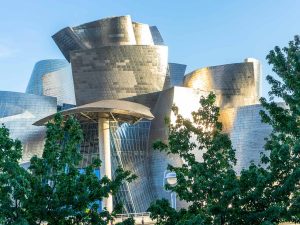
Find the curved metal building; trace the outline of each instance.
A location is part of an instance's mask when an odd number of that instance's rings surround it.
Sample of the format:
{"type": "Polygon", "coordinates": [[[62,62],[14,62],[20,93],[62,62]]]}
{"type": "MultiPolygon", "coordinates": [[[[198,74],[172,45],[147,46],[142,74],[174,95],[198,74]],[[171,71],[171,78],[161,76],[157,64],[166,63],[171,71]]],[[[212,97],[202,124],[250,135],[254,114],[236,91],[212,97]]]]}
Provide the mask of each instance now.
{"type": "MultiPolygon", "coordinates": [[[[236,155],[237,163],[234,170],[239,174],[241,170],[248,167],[251,161],[255,163],[259,163],[260,157],[260,153],[264,150],[265,138],[271,133],[272,129],[269,125],[262,123],[259,113],[264,108],[258,104],[254,104],[254,105],[242,106],[220,109],[220,121],[223,125],[223,131],[228,134],[232,142],[233,147],[236,151],[236,155]]],[[[209,92],[201,91],[202,90],[183,87],[174,87],[170,89],[162,91],[159,97],[156,105],[153,109],[153,113],[155,117],[151,125],[150,138],[149,142],[151,144],[158,139],[164,141],[168,141],[168,132],[164,121],[167,116],[172,124],[176,121],[171,109],[173,104],[177,106],[181,115],[185,118],[191,119],[191,112],[197,110],[200,106],[199,100],[201,96],[205,96],[209,94],[209,92]]],[[[175,166],[179,166],[182,164],[182,160],[177,154],[167,154],[163,152],[152,150],[150,156],[150,165],[152,183],[152,187],[156,198],[163,198],[170,199],[170,193],[165,190],[162,184],[164,178],[164,174],[167,169],[168,164],[175,166]]],[[[193,152],[195,155],[197,160],[202,161],[202,152],[196,150],[193,152]]],[[[186,202],[177,201],[177,207],[186,207],[186,202]]]]}
{"type": "Polygon", "coordinates": [[[258,60],[254,59],[247,59],[242,63],[238,63],[202,68],[194,71],[186,75],[184,79],[184,86],[186,87],[198,89],[205,91],[212,91],[221,97],[220,102],[220,107],[234,107],[238,106],[255,104],[259,103],[260,89],[260,79],[261,75],[260,68],[260,64],[258,60]]]}
{"type": "Polygon", "coordinates": [[[150,30],[152,35],[153,41],[155,45],[165,45],[163,38],[160,32],[156,26],[150,26],[150,30]]]}
{"type": "Polygon", "coordinates": [[[150,152],[148,147],[149,143],[149,136],[151,121],[144,120],[133,125],[126,123],[121,123],[113,121],[110,124],[111,144],[113,164],[113,172],[119,166],[137,175],[139,177],[132,182],[123,184],[121,190],[116,197],[115,202],[124,202],[124,212],[128,213],[131,212],[146,212],[149,206],[154,199],[154,195],[152,183],[150,177],[150,152]]]}
{"type": "MultiPolygon", "coordinates": [[[[224,131],[230,135],[233,145],[236,150],[237,164],[236,169],[238,173],[249,165],[250,159],[257,163],[264,144],[264,139],[271,131],[270,127],[261,123],[258,113],[261,108],[257,103],[260,95],[260,84],[261,68],[258,60],[249,58],[242,63],[238,63],[202,68],[185,75],[186,65],[168,62],[168,49],[157,27],[132,21],[130,15],[103,19],[87,23],[74,27],[67,27],[54,34],[53,39],[67,60],[42,60],[35,65],[25,93],[7,92],[0,91],[0,123],[4,123],[10,130],[12,137],[20,139],[24,148],[22,165],[27,168],[29,159],[34,155],[42,155],[45,133],[44,123],[52,118],[59,107],[63,116],[74,115],[79,121],[83,129],[84,139],[80,149],[83,159],[79,167],[83,169],[95,158],[103,159],[103,163],[98,172],[103,176],[114,178],[114,170],[119,166],[138,175],[138,179],[130,183],[124,182],[120,192],[113,198],[109,196],[103,200],[103,206],[113,210],[113,203],[124,202],[124,213],[138,213],[146,211],[150,203],[158,198],[170,198],[170,193],[165,190],[163,184],[168,164],[179,165],[183,162],[179,156],[153,150],[152,143],[158,139],[167,141],[168,133],[164,121],[167,116],[175,123],[171,108],[174,103],[184,117],[190,117],[192,111],[199,109],[199,99],[212,91],[217,95],[217,104],[220,108],[220,121],[223,122],[224,131]],[[76,107],[72,108],[77,103],[76,107]]],[[[178,207],[185,207],[187,203],[177,201],[178,207]]],[[[202,160],[202,154],[195,151],[197,159],[202,160]]]]}
{"type": "Polygon", "coordinates": [[[68,66],[56,71],[47,73],[42,77],[43,95],[48,96],[56,97],[57,99],[57,103],[59,106],[63,106],[64,104],[75,105],[76,105],[76,101],[75,97],[74,86],[71,68],[70,64],[68,64],[68,66]]]}
{"type": "Polygon", "coordinates": [[[175,63],[169,63],[169,72],[170,76],[171,86],[183,86],[183,82],[186,69],[187,65],[175,63]]]}
{"type": "Polygon", "coordinates": [[[235,172],[240,173],[242,169],[248,168],[252,160],[257,165],[260,161],[260,153],[264,151],[265,138],[269,136],[272,130],[272,127],[266,124],[261,122],[261,118],[259,114],[260,110],[264,110],[262,106],[258,104],[253,105],[244,106],[233,108],[228,108],[220,110],[220,120],[222,123],[224,132],[228,133],[232,142],[232,144],[236,152],[237,163],[235,167],[235,172]]]}
{"type": "Polygon", "coordinates": [[[40,119],[56,112],[57,110],[57,105],[56,98],[45,96],[41,96],[29,94],[14,92],[0,91],[0,124],[4,124],[10,131],[11,137],[19,139],[22,143],[23,147],[23,155],[22,162],[28,162],[32,156],[36,155],[41,156],[44,144],[45,132],[45,127],[38,127],[33,125],[33,123],[40,119]]]}
{"type": "Polygon", "coordinates": [[[68,66],[68,62],[66,60],[62,59],[50,59],[48,60],[43,60],[39,61],[35,64],[29,81],[26,89],[26,93],[31,94],[39,95],[43,95],[43,86],[42,77],[46,74],[52,72],[57,71],[68,66]]]}
{"type": "MultiPolygon", "coordinates": [[[[104,99],[121,99],[161,91],[165,86],[168,63],[168,47],[160,45],[155,45],[151,30],[149,25],[135,22],[132,21],[130,16],[123,16],[104,19],[85,24],[75,27],[69,27],[62,30],[55,34],[53,38],[67,60],[71,61],[75,89],[76,101],[77,105],[85,104],[104,99]]],[[[151,101],[147,98],[142,101],[151,101]]]]}
{"type": "MultiPolygon", "coordinates": [[[[139,104],[122,100],[104,100],[65,110],[60,113],[67,117],[71,115],[75,116],[81,124],[84,135],[84,140],[80,147],[80,151],[83,157],[80,168],[84,168],[90,164],[95,158],[101,159],[103,163],[100,169],[101,176],[105,175],[110,179],[114,177],[114,171],[119,167],[132,172],[140,177],[131,183],[125,181],[122,186],[121,190],[115,197],[115,202],[120,203],[125,202],[125,212],[142,212],[146,211],[153,198],[151,183],[148,178],[150,173],[149,166],[149,157],[148,144],[150,127],[153,116],[149,108],[139,104]],[[139,122],[137,121],[145,119],[139,122]]],[[[43,125],[48,121],[52,119],[54,115],[50,115],[34,123],[37,125],[43,125]]],[[[113,205],[112,196],[104,201],[104,206],[111,210],[113,205]]]]}
{"type": "Polygon", "coordinates": [[[71,61],[74,81],[76,100],[78,105],[86,104],[94,101],[106,99],[118,99],[156,92],[162,90],[165,83],[167,68],[167,47],[163,46],[110,46],[100,48],[81,51],[76,51],[71,53],[71,61]]]}
{"type": "Polygon", "coordinates": [[[71,66],[66,60],[62,59],[50,59],[46,60],[42,60],[36,63],[34,67],[28,84],[25,92],[29,94],[42,95],[56,97],[58,100],[58,105],[63,105],[64,103],[69,104],[75,105],[76,103],[75,99],[74,86],[72,76],[71,66]]]}

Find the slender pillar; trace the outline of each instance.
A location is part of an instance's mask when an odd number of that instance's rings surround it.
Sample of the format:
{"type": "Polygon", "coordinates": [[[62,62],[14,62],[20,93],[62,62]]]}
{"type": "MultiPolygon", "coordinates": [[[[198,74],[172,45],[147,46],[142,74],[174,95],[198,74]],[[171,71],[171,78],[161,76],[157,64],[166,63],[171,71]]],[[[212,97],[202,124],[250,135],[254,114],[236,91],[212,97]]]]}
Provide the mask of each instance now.
{"type": "MultiPolygon", "coordinates": [[[[98,124],[98,130],[99,146],[99,150],[100,158],[102,162],[102,167],[101,165],[100,172],[101,176],[106,176],[110,179],[112,179],[112,170],[111,155],[110,142],[109,123],[109,119],[107,118],[101,118],[99,115],[98,124]]],[[[113,204],[112,195],[109,195],[109,197],[105,199],[104,198],[103,207],[106,207],[109,212],[112,212],[113,208],[113,204]]]]}

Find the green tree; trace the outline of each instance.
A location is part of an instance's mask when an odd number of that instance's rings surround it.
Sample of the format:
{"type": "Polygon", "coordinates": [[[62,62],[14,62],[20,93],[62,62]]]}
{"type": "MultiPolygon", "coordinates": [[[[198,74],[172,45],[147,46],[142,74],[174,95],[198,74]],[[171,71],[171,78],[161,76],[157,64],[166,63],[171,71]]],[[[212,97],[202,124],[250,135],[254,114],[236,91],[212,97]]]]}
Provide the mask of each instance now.
{"type": "Polygon", "coordinates": [[[265,146],[266,153],[262,154],[261,162],[262,166],[252,164],[249,168],[242,171],[240,178],[240,195],[236,202],[235,217],[237,224],[266,224],[264,225],[278,224],[281,222],[300,222],[300,135],[300,43],[299,36],[296,36],[293,41],[289,42],[288,47],[280,48],[277,45],[267,56],[268,63],[273,66],[273,71],[278,75],[278,79],[268,75],[267,79],[271,86],[270,97],[268,102],[266,98],[261,98],[261,103],[265,110],[260,112],[262,121],[272,126],[273,129],[271,135],[267,138],[265,146]],[[276,103],[274,99],[281,99],[285,102],[281,104],[276,103]]]}
{"type": "Polygon", "coordinates": [[[274,224],[287,221],[296,222],[300,222],[300,36],[295,36],[293,41],[290,41],[287,47],[281,48],[277,46],[267,56],[268,63],[272,65],[274,72],[278,75],[279,80],[269,75],[267,79],[273,89],[269,92],[270,98],[268,102],[264,97],[260,100],[267,112],[261,112],[263,121],[271,125],[274,130],[268,139],[265,148],[270,153],[263,156],[263,162],[268,164],[267,188],[269,189],[265,195],[268,196],[269,206],[267,210],[273,213],[271,222],[274,224]],[[284,100],[284,105],[273,102],[277,98],[284,100]]]}
{"type": "Polygon", "coordinates": [[[243,170],[238,179],[232,169],[234,162],[234,152],[231,147],[230,141],[226,135],[221,133],[221,125],[217,122],[218,114],[218,108],[213,105],[215,96],[209,95],[207,99],[201,98],[202,108],[193,113],[193,123],[181,117],[175,107],[177,118],[176,124],[170,127],[170,133],[168,145],[158,141],[154,146],[156,149],[177,154],[185,161],[179,169],[169,166],[170,170],[177,173],[178,183],[176,187],[166,186],[170,190],[176,192],[179,198],[189,203],[188,208],[175,211],[166,200],[159,200],[152,204],[149,209],[152,214],[152,218],[157,219],[157,224],[163,225],[204,224],[274,225],[284,222],[291,222],[300,223],[300,80],[300,38],[297,36],[289,43],[288,47],[281,48],[277,47],[266,56],[268,61],[273,67],[273,71],[279,76],[279,80],[267,75],[267,80],[271,84],[270,99],[261,98],[261,103],[265,110],[260,112],[262,121],[272,126],[273,131],[266,141],[265,148],[266,152],[262,154],[260,165],[251,164],[249,168],[243,170]],[[197,162],[192,151],[196,149],[203,152],[203,162],[197,162]],[[198,144],[191,142],[192,135],[196,135],[198,144]],[[277,104],[274,99],[283,99],[284,104],[277,104]]]}
{"type": "Polygon", "coordinates": [[[26,170],[19,166],[19,161],[22,156],[22,146],[20,141],[11,139],[9,136],[9,130],[3,126],[0,129],[0,224],[27,224],[26,218],[28,214],[24,207],[24,203],[29,193],[30,189],[30,178],[29,174],[26,170]]]}
{"type": "Polygon", "coordinates": [[[158,220],[157,224],[163,225],[186,224],[227,224],[230,220],[233,201],[238,191],[238,180],[232,166],[236,163],[235,154],[228,136],[222,132],[222,124],[218,121],[219,113],[219,108],[214,105],[216,96],[211,93],[206,98],[202,97],[200,100],[201,106],[197,111],[192,113],[192,121],[184,118],[178,113],[178,108],[173,107],[173,111],[177,117],[175,125],[169,124],[169,136],[168,143],[164,143],[160,141],[154,144],[154,148],[168,153],[177,154],[184,160],[182,166],[176,167],[169,165],[168,169],[176,173],[177,177],[177,186],[166,185],[167,189],[177,193],[180,200],[186,201],[188,205],[187,209],[181,209],[177,212],[171,208],[166,200],[159,200],[152,204],[149,209],[152,218],[158,220]],[[195,151],[203,155],[203,161],[196,160],[195,151]],[[191,141],[192,136],[196,141],[191,141]]]}
{"type": "MultiPolygon", "coordinates": [[[[105,210],[100,211],[101,201],[110,194],[114,195],[118,190],[124,180],[130,181],[136,177],[129,172],[118,169],[114,180],[111,180],[106,177],[100,179],[95,175],[94,171],[100,167],[100,161],[97,160],[85,169],[83,173],[79,171],[78,167],[81,159],[81,155],[79,151],[83,136],[80,126],[76,119],[70,117],[65,121],[61,115],[57,114],[54,118],[54,121],[47,124],[46,140],[42,157],[33,157],[30,162],[29,173],[18,166],[18,161],[21,157],[21,146],[20,142],[9,139],[7,129],[0,133],[0,141],[3,151],[0,157],[4,157],[9,158],[3,162],[8,163],[7,161],[13,161],[13,165],[7,165],[7,170],[11,170],[10,172],[19,179],[21,184],[17,183],[17,190],[14,186],[5,193],[1,194],[1,205],[9,201],[20,202],[18,209],[7,207],[7,213],[2,215],[3,224],[11,224],[12,217],[16,221],[18,220],[8,214],[9,213],[16,215],[21,214],[24,221],[30,224],[40,224],[45,222],[50,225],[85,224],[110,224],[114,217],[120,207],[116,207],[115,211],[111,213],[105,210]],[[19,189],[24,192],[19,193],[19,189]],[[24,197],[19,200],[19,196],[24,197]],[[24,172],[25,176],[21,177],[24,172]]],[[[8,186],[4,182],[0,188],[4,189],[8,186]]],[[[125,222],[127,224],[133,224],[133,220],[125,222]]],[[[5,167],[1,165],[1,171],[5,167]]]]}

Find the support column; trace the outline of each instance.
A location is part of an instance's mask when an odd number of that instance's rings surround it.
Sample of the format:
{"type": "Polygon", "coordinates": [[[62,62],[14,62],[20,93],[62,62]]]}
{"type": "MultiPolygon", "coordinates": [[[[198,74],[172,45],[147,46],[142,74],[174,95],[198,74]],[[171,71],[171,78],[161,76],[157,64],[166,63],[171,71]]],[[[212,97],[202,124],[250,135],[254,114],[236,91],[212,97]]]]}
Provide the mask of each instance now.
{"type": "MultiPolygon", "coordinates": [[[[101,162],[102,160],[102,165],[100,169],[100,176],[106,176],[110,179],[112,179],[112,168],[111,157],[110,140],[109,123],[109,119],[107,118],[100,118],[99,116],[98,123],[98,131],[99,147],[99,151],[101,162]]],[[[109,197],[103,200],[103,208],[106,207],[109,212],[112,212],[113,208],[113,204],[112,195],[109,195],[109,197]]]]}

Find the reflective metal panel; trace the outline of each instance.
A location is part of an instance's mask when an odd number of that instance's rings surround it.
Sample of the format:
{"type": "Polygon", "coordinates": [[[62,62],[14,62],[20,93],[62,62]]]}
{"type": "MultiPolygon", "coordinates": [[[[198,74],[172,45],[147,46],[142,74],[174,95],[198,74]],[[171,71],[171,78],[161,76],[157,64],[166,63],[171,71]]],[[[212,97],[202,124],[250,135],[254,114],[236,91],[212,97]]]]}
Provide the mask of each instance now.
{"type": "Polygon", "coordinates": [[[58,99],[58,103],[61,107],[64,104],[68,104],[75,105],[76,103],[75,99],[74,86],[72,75],[71,66],[66,60],[62,59],[50,59],[48,60],[43,60],[36,63],[32,72],[31,77],[26,90],[26,93],[38,95],[43,95],[55,97],[58,99]]]}
{"type": "Polygon", "coordinates": [[[68,66],[68,62],[66,60],[62,59],[50,59],[48,60],[42,60],[36,63],[34,67],[28,84],[26,89],[26,93],[30,94],[43,95],[43,85],[42,78],[45,74],[59,70],[68,66]]]}
{"type": "Polygon", "coordinates": [[[220,113],[220,120],[223,124],[224,132],[228,133],[232,142],[233,147],[236,151],[237,165],[236,163],[235,169],[239,174],[243,168],[247,168],[250,164],[251,160],[252,161],[257,164],[260,162],[260,153],[264,151],[265,138],[268,137],[272,130],[272,127],[268,125],[261,122],[261,118],[259,114],[260,110],[263,110],[263,107],[258,104],[256,105],[244,106],[233,108],[222,109],[220,113]]]}
{"type": "Polygon", "coordinates": [[[220,105],[222,107],[239,107],[237,106],[256,104],[259,102],[259,95],[258,91],[260,86],[260,65],[257,59],[255,62],[254,60],[250,61],[246,59],[246,62],[216,66],[208,67],[196,70],[186,75],[184,79],[184,86],[187,87],[199,89],[205,91],[212,91],[221,96],[220,105]]]}
{"type": "Polygon", "coordinates": [[[167,71],[168,50],[166,46],[148,46],[125,45],[121,46],[111,46],[81,51],[76,51],[71,53],[71,60],[74,82],[76,99],[77,105],[85,104],[99,100],[108,99],[117,99],[130,97],[160,91],[163,89],[167,71]]]}
{"type": "Polygon", "coordinates": [[[68,66],[57,71],[48,73],[46,74],[42,77],[43,95],[57,97],[57,99],[58,105],[63,106],[63,104],[77,105],[76,104],[74,86],[71,68],[70,64],[68,64],[68,66]]]}
{"type": "Polygon", "coordinates": [[[155,26],[151,26],[150,29],[152,35],[153,41],[155,45],[165,45],[164,41],[157,27],[155,26]]]}
{"type": "Polygon", "coordinates": [[[186,69],[187,66],[183,64],[173,63],[169,63],[169,69],[171,84],[173,86],[183,86],[183,81],[186,69]]]}
{"type": "Polygon", "coordinates": [[[13,92],[0,91],[0,124],[3,123],[10,130],[10,134],[12,138],[17,138],[22,142],[23,148],[23,155],[22,162],[28,162],[32,156],[36,155],[41,156],[43,150],[45,133],[45,127],[39,127],[31,125],[36,121],[42,118],[51,114],[55,113],[57,109],[56,98],[45,96],[41,96],[29,94],[13,92]]]}
{"type": "Polygon", "coordinates": [[[115,198],[115,203],[124,203],[126,213],[130,213],[145,212],[154,198],[149,168],[149,153],[148,146],[149,134],[151,122],[149,121],[142,121],[132,125],[126,123],[110,122],[111,144],[112,153],[113,171],[118,167],[120,167],[126,170],[130,171],[138,176],[137,179],[130,183],[125,182],[117,196],[115,198]]]}

